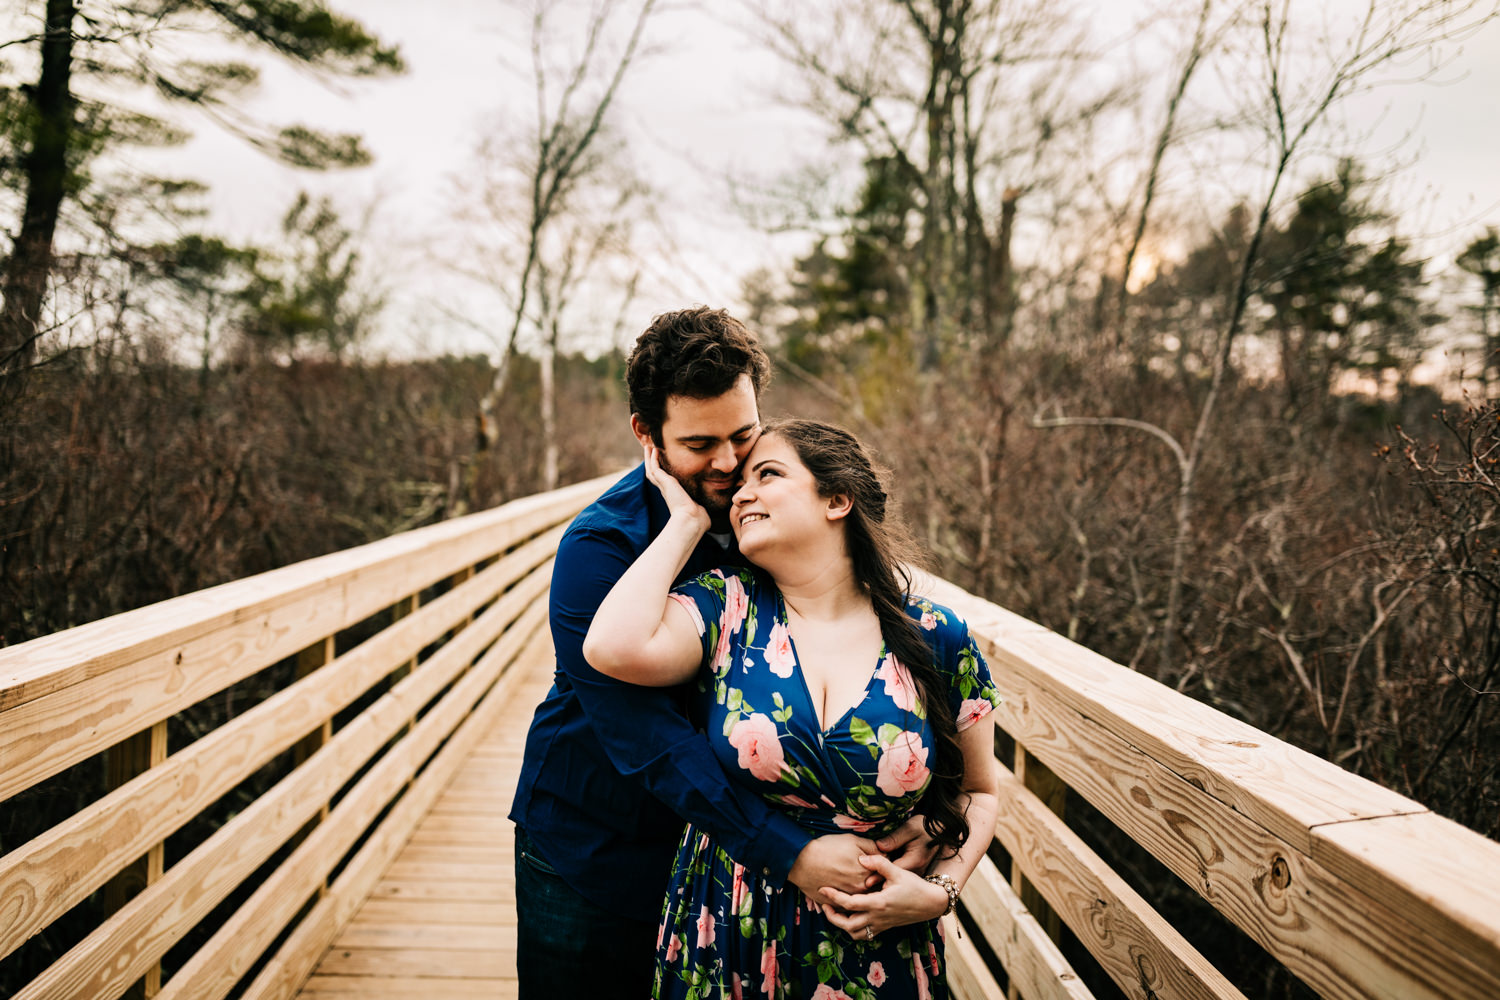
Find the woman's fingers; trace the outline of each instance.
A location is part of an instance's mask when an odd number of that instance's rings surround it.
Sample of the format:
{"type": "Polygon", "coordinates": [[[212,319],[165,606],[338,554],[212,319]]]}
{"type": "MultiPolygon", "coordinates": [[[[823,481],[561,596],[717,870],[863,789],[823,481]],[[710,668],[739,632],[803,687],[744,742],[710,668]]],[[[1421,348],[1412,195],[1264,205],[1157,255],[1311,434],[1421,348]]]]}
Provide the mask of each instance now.
{"type": "Polygon", "coordinates": [[[846,913],[834,907],[824,905],[824,912],[830,924],[847,933],[852,937],[859,940],[867,940],[882,930],[870,915],[861,913],[846,913]]]}

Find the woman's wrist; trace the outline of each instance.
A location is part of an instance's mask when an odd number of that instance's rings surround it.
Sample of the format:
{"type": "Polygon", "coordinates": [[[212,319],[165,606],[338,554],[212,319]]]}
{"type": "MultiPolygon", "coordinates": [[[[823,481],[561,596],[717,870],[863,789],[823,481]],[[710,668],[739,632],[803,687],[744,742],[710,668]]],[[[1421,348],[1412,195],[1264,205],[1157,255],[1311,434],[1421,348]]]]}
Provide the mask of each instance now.
{"type": "Polygon", "coordinates": [[[706,511],[701,507],[696,507],[692,509],[681,508],[670,511],[667,530],[675,526],[684,533],[684,538],[690,538],[694,545],[711,526],[711,519],[706,511]]]}
{"type": "Polygon", "coordinates": [[[956,908],[959,892],[959,885],[953,877],[944,873],[927,874],[923,879],[938,889],[942,893],[943,909],[941,917],[953,912],[956,908]]]}
{"type": "Polygon", "coordinates": [[[928,878],[924,878],[924,892],[930,904],[930,912],[929,919],[938,919],[945,915],[949,912],[950,897],[946,890],[939,884],[928,878]]]}

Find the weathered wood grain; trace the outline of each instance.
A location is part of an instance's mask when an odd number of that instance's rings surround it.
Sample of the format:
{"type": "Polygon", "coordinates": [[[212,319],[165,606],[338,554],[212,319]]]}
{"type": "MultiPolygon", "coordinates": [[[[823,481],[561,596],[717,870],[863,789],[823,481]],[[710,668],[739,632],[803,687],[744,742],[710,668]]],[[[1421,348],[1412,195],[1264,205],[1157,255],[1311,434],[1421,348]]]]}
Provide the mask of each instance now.
{"type": "MultiPolygon", "coordinates": [[[[122,977],[127,985],[262,863],[414,715],[451,676],[449,671],[422,669],[410,675],[336,734],[330,743],[171,868],[158,883],[85,938],[19,994],[16,1000],[37,1000],[55,990],[93,996],[115,996],[122,977]]],[[[370,773],[381,772],[386,766],[415,770],[470,710],[490,681],[476,665],[424,717],[412,736],[396,745],[370,773]]],[[[314,832],[307,843],[313,843],[336,821],[314,832]]],[[[537,622],[545,612],[540,601],[530,619],[537,622]]]]}
{"type": "Polygon", "coordinates": [[[1047,630],[1018,619],[942,580],[930,581],[934,598],[954,607],[968,619],[992,669],[1015,676],[1014,690],[1042,690],[1169,768],[1303,852],[1311,851],[1310,829],[1323,823],[1427,811],[1415,802],[1279,740],[1047,630]]]}
{"type": "Polygon", "coordinates": [[[952,914],[942,918],[945,957],[947,968],[947,983],[955,1000],[1005,1000],[1006,993],[998,984],[986,966],[982,957],[971,941],[960,933],[958,924],[952,914]]]}
{"type": "MultiPolygon", "coordinates": [[[[605,476],[548,493],[519,499],[495,509],[436,524],[184,596],[0,650],[0,712],[126,665],[157,657],[169,663],[197,639],[250,622],[263,622],[264,664],[292,654],[315,641],[363,619],[409,595],[555,525],[566,523],[617,477],[605,476]],[[283,617],[272,613],[296,609],[283,617]]],[[[186,653],[178,665],[191,672],[186,653]]]]}
{"type": "MultiPolygon", "coordinates": [[[[385,862],[406,840],[440,790],[464,760],[464,753],[490,718],[485,708],[522,685],[527,657],[545,620],[545,605],[538,601],[443,699],[413,727],[407,738],[368,772],[334,810],[330,822],[319,827],[294,854],[169,981],[158,1000],[219,1000],[235,987],[246,970],[233,967],[236,960],[257,958],[297,913],[293,900],[308,898],[308,889],[322,885],[333,865],[344,856],[395,793],[406,787],[398,806],[361,850],[362,859],[350,865],[318,900],[331,905],[308,915],[310,921],[320,912],[348,914],[355,900],[365,899],[379,863],[385,862]],[[425,763],[421,776],[413,783],[413,773],[425,763]],[[431,755],[446,740],[439,755],[431,755]]],[[[285,944],[271,967],[287,968],[285,944]]],[[[299,970],[305,977],[310,962],[299,970]]]]}
{"type": "MultiPolygon", "coordinates": [[[[985,857],[966,883],[961,900],[965,911],[981,928],[987,943],[1000,961],[1012,983],[1026,1000],[1092,1000],[1093,995],[1082,982],[1043,927],[1027,909],[992,861],[985,857]]],[[[947,939],[950,949],[954,940],[951,934],[947,939]]]]}
{"type": "MultiPolygon", "coordinates": [[[[390,648],[378,636],[328,666],[313,673],[184,749],[0,860],[0,955],[6,954],[69,909],[126,864],[163,839],[279,753],[297,742],[308,730],[364,692],[383,675],[382,651],[390,648]]],[[[405,687],[413,712],[420,707],[546,590],[550,563],[544,563],[485,612],[478,621],[437,652],[424,667],[422,679],[405,687]]],[[[331,771],[321,779],[325,803],[341,784],[331,771]]],[[[479,595],[472,594],[447,608],[458,612],[479,595]]],[[[313,772],[300,768],[293,772],[303,783],[313,779],[313,772]]],[[[419,645],[424,641],[418,632],[405,641],[419,645]]],[[[443,624],[441,616],[428,623],[443,624]]]]}
{"type": "MultiPolygon", "coordinates": [[[[291,933],[266,968],[243,993],[243,1000],[289,1000],[311,973],[324,987],[333,979],[362,983],[369,995],[377,995],[380,982],[393,977],[382,973],[376,980],[350,979],[313,970],[335,942],[336,936],[368,899],[384,899],[402,895],[407,883],[393,882],[386,875],[388,866],[406,840],[407,832],[430,814],[432,804],[442,792],[442,784],[424,774],[411,793],[403,797],[377,835],[363,847],[326,896],[291,933]]],[[[439,755],[444,771],[465,760],[475,744],[503,725],[514,732],[529,718],[530,708],[539,698],[551,673],[543,668],[550,663],[551,643],[545,629],[539,629],[512,671],[495,688],[439,755]]],[[[424,883],[420,887],[423,898],[494,899],[493,883],[424,883]]],[[[514,935],[505,938],[512,950],[511,960],[500,967],[497,982],[510,981],[511,990],[500,990],[496,995],[513,995],[514,973],[514,935]]]]}
{"type": "MultiPolygon", "coordinates": [[[[0,800],[10,796],[199,701],[304,646],[282,642],[280,635],[294,626],[287,621],[256,618],[201,636],[194,648],[169,660],[159,657],[123,664],[107,674],[93,677],[0,712],[0,800]]],[[[548,563],[563,529],[557,528],[533,540],[465,584],[334,661],[339,676],[385,676],[516,579],[548,563]]],[[[268,612],[271,617],[288,616],[316,621],[326,637],[349,623],[335,611],[358,596],[346,589],[337,599],[307,600],[268,612]]],[[[279,708],[286,726],[299,726],[303,736],[326,717],[300,710],[294,699],[279,708]]],[[[381,568],[384,574],[399,574],[400,565],[381,568]]]]}
{"type": "Polygon", "coordinates": [[[1463,938],[1434,936],[1423,929],[1439,919],[1431,910],[1417,919],[1408,908],[1396,912],[1340,878],[1268,830],[1046,691],[1023,685],[1018,675],[1002,670],[995,677],[1006,701],[995,713],[998,722],[1021,739],[1061,777],[1289,969],[1328,998],[1406,1000],[1482,1000],[1500,995],[1494,959],[1457,946],[1463,938]]]}
{"type": "Polygon", "coordinates": [[[1127,997],[1143,999],[1168,996],[1185,1000],[1244,1000],[1243,995],[1176,930],[1010,772],[1002,771],[996,834],[1002,844],[1127,997]]]}

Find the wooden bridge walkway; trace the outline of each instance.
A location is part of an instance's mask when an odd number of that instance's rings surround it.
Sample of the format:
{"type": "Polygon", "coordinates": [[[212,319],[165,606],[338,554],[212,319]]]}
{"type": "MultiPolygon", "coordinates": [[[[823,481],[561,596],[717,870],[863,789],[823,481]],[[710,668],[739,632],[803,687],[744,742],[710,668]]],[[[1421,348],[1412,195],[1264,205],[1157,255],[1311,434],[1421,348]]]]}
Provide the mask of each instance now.
{"type": "Polygon", "coordinates": [[[534,642],[511,669],[518,675],[512,697],[361,907],[318,964],[298,996],[312,1000],[460,1000],[479,997],[502,1000],[516,996],[513,824],[507,817],[519,773],[527,730],[533,709],[545,693],[551,678],[551,642],[534,642]]]}
{"type": "MultiPolygon", "coordinates": [[[[516,995],[512,829],[507,817],[529,718],[551,677],[547,598],[556,546],[569,519],[609,484],[605,477],[259,575],[0,650],[0,816],[25,833],[0,842],[0,994],[18,1000],[250,1000],[510,997],[516,995]],[[70,815],[32,814],[33,803],[70,791],[80,775],[103,775],[105,787],[70,815]],[[234,797],[255,777],[258,789],[248,802],[234,797]]],[[[941,580],[923,580],[918,589],[965,614],[1005,701],[993,715],[1004,763],[994,850],[969,879],[959,910],[966,933],[949,933],[950,984],[960,1000],[1092,1000],[1094,994],[1060,949],[1064,926],[1094,965],[1086,977],[1132,999],[1241,1000],[1263,994],[1260,972],[1206,957],[1193,942],[1204,914],[1185,911],[1179,885],[1132,885],[1073,825],[1077,799],[1194,892],[1210,917],[1329,1000],[1493,1000],[1500,995],[1500,846],[1402,797],[1263,733],[941,580]]]]}

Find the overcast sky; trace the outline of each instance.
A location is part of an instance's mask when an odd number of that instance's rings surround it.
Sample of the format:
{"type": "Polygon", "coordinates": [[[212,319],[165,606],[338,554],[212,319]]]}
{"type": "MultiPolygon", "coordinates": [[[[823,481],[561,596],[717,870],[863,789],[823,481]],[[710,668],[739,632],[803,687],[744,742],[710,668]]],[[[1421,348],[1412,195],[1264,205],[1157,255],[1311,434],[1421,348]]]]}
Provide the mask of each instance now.
{"type": "MultiPolygon", "coordinates": [[[[402,49],[409,72],[394,79],[327,82],[270,62],[251,107],[270,119],[362,132],[377,161],[369,168],[322,176],[287,170],[205,124],[192,122],[196,137],[186,148],[138,154],[139,164],[167,174],[200,177],[212,184],[210,229],[235,239],[273,243],[279,218],[300,190],[331,194],[351,216],[369,211],[384,276],[394,290],[389,349],[484,350],[484,338],[443,318],[442,300],[459,294],[434,265],[435,247],[462,214],[453,182],[471,167],[476,128],[499,119],[524,125],[532,111],[523,14],[504,0],[445,0],[423,5],[404,0],[347,0],[338,6],[402,49]]],[[[650,300],[637,300],[623,328],[636,331],[655,312],[693,302],[734,305],[744,273],[757,265],[787,266],[798,242],[761,235],[742,222],[729,203],[725,177],[769,176],[822,144],[821,127],[770,99],[788,72],[729,25],[697,9],[665,7],[648,35],[654,52],[631,73],[619,108],[637,166],[665,191],[664,212],[677,253],[657,267],[650,300]]],[[[1468,41],[1436,81],[1385,88],[1346,107],[1352,126],[1372,133],[1363,153],[1377,165],[1410,161],[1409,168],[1387,182],[1390,195],[1408,216],[1406,232],[1429,238],[1427,253],[1445,254],[1500,218],[1500,25],[1492,23],[1468,41]]],[[[1079,6],[1093,15],[1105,34],[1126,30],[1133,1],[1084,0],[1079,6]]]]}

